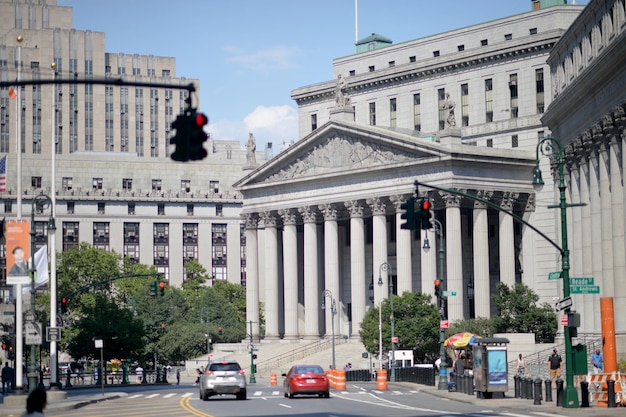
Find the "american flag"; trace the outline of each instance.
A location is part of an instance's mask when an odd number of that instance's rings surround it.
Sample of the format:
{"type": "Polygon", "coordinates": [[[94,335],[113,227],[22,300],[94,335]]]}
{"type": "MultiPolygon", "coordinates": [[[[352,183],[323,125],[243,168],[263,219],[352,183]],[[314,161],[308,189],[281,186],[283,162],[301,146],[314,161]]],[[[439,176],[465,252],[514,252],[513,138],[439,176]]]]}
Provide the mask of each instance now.
{"type": "Polygon", "coordinates": [[[4,157],[0,158],[0,192],[6,192],[6,174],[7,156],[5,155],[4,157]]]}

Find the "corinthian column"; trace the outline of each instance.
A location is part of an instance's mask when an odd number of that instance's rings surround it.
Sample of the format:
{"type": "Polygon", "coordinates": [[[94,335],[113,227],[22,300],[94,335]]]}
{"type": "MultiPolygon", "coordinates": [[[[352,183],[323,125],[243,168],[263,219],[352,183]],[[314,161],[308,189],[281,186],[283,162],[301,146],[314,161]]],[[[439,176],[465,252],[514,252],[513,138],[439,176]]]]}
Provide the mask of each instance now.
{"type": "MultiPolygon", "coordinates": [[[[318,207],[324,218],[324,264],[325,288],[331,291],[336,301],[337,313],[334,317],[335,322],[334,327],[337,332],[341,333],[341,328],[339,324],[342,308],[341,296],[339,284],[339,257],[337,211],[332,204],[325,204],[318,207]]],[[[328,307],[326,309],[326,315],[324,333],[327,337],[331,334],[331,321],[333,318],[331,307],[331,300],[326,300],[328,307]]]]}
{"type": "Polygon", "coordinates": [[[400,228],[403,221],[401,217],[402,211],[400,205],[406,201],[406,196],[396,195],[389,197],[393,204],[396,215],[396,245],[397,293],[401,294],[407,291],[411,292],[413,290],[412,285],[412,252],[411,248],[412,240],[412,231],[400,228]]]}
{"type": "Polygon", "coordinates": [[[363,216],[364,207],[359,201],[350,201],[345,203],[350,215],[350,242],[351,264],[351,300],[352,306],[351,337],[358,337],[361,322],[365,314],[366,300],[365,257],[365,230],[363,216]]]}
{"type": "MultiPolygon", "coordinates": [[[[473,212],[473,247],[474,269],[474,293],[475,317],[482,317],[487,318],[491,317],[490,310],[491,299],[490,293],[489,254],[488,231],[488,214],[486,204],[479,202],[475,202],[473,212]]],[[[489,200],[493,194],[491,191],[480,191],[478,197],[485,200],[489,200]]]]}
{"type": "Polygon", "coordinates": [[[463,319],[463,302],[465,298],[465,291],[463,283],[463,276],[462,243],[460,204],[461,198],[460,196],[442,192],[441,194],[446,206],[446,225],[445,229],[446,235],[445,239],[447,259],[446,265],[447,275],[447,289],[457,293],[457,296],[448,297],[448,320],[454,321],[463,319]]]}
{"type": "MultiPolygon", "coordinates": [[[[514,286],[515,282],[515,256],[513,218],[511,215],[499,211],[499,251],[500,273],[500,281],[510,287],[514,286]]],[[[520,194],[507,192],[503,194],[501,205],[502,208],[510,212],[512,211],[514,202],[520,194]]]]}
{"type": "Polygon", "coordinates": [[[377,270],[384,284],[382,287],[374,284],[374,301],[375,305],[379,305],[382,300],[388,296],[388,279],[392,279],[388,275],[388,268],[380,268],[384,262],[388,262],[387,249],[386,207],[380,198],[367,199],[367,203],[371,208],[373,215],[373,261],[372,270],[375,277],[377,270]]]}
{"type": "Polygon", "coordinates": [[[277,223],[278,219],[272,212],[262,212],[261,216],[264,222],[265,228],[265,251],[266,255],[265,260],[265,319],[266,339],[279,339],[279,329],[280,331],[279,290],[278,259],[277,223]]]}
{"type": "Polygon", "coordinates": [[[315,338],[319,338],[319,318],[321,302],[320,301],[320,292],[318,284],[318,256],[317,233],[317,213],[313,207],[302,207],[298,209],[302,216],[304,223],[304,285],[305,319],[305,332],[304,337],[310,339],[315,338]]]}
{"type": "Polygon", "coordinates": [[[255,214],[245,214],[246,259],[246,322],[252,322],[252,336],[255,341],[259,339],[259,282],[258,259],[258,248],[257,233],[258,219],[255,214]]]}
{"type": "Polygon", "coordinates": [[[284,287],[284,303],[285,339],[298,339],[298,262],[297,239],[297,231],[296,227],[297,215],[291,209],[279,210],[279,214],[283,220],[283,249],[284,287]]]}

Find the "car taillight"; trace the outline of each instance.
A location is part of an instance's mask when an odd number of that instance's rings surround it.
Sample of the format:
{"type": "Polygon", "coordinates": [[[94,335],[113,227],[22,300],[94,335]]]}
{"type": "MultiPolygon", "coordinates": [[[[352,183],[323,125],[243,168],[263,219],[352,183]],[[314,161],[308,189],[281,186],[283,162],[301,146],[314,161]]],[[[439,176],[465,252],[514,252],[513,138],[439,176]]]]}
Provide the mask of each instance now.
{"type": "Polygon", "coordinates": [[[208,370],[204,373],[207,375],[212,375],[213,373],[213,371],[209,370],[208,370]]]}
{"type": "Polygon", "coordinates": [[[242,369],[238,371],[238,373],[244,375],[245,374],[245,370],[242,369]]]}

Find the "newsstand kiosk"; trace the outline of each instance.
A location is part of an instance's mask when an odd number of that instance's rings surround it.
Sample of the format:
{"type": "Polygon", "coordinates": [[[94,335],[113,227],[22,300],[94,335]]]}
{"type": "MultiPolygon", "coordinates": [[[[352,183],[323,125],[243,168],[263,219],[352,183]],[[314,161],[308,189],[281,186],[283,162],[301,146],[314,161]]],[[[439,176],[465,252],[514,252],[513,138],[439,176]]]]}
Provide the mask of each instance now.
{"type": "Polygon", "coordinates": [[[473,349],[474,369],[473,373],[476,397],[486,399],[492,398],[495,392],[497,397],[504,397],[508,389],[507,360],[507,345],[510,341],[506,338],[481,338],[475,340],[473,344],[473,349]]]}

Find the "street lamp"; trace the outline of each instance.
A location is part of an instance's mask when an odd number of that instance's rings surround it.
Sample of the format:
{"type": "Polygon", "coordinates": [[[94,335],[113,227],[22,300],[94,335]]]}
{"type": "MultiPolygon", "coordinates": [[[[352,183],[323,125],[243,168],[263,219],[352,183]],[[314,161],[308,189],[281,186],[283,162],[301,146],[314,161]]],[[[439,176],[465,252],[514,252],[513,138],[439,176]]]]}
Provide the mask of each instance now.
{"type": "MultiPolygon", "coordinates": [[[[566,187],[565,183],[564,168],[563,148],[559,141],[555,138],[549,136],[541,139],[537,145],[536,152],[536,165],[534,170],[532,183],[534,188],[539,192],[544,184],[539,166],[539,153],[545,156],[556,158],[556,162],[558,166],[558,186],[560,197],[558,206],[548,206],[548,208],[559,208],[561,219],[561,243],[562,269],[561,276],[563,280],[563,297],[567,299],[570,295],[569,268],[570,269],[567,233],[567,226],[566,209],[568,206],[565,193],[566,187]]],[[[570,330],[568,326],[564,326],[564,330],[566,363],[566,385],[562,403],[564,408],[579,408],[578,394],[573,381],[573,362],[574,362],[570,330]]],[[[569,314],[570,309],[569,307],[565,310],[565,314],[569,314]]]]}
{"type": "Polygon", "coordinates": [[[325,289],[322,294],[322,304],[321,308],[325,311],[325,301],[326,297],[330,298],[331,302],[331,333],[332,337],[331,341],[332,353],[332,368],[336,370],[335,341],[335,331],[334,327],[335,315],[337,314],[336,301],[331,291],[327,289],[325,289]]]}
{"type": "MultiPolygon", "coordinates": [[[[434,295],[437,297],[438,305],[438,309],[441,321],[447,320],[445,311],[443,294],[441,294],[441,289],[444,281],[445,241],[444,243],[443,227],[440,221],[432,217],[430,221],[433,225],[436,232],[439,238],[439,247],[438,251],[439,257],[439,291],[434,295]]],[[[440,355],[439,377],[438,390],[446,390],[448,381],[447,372],[447,363],[444,344],[445,338],[445,329],[440,323],[439,333],[440,355]]],[[[426,238],[423,247],[424,251],[428,251],[430,247],[427,237],[426,238]]]]}
{"type": "Polygon", "coordinates": [[[206,316],[207,330],[207,359],[209,364],[210,362],[210,353],[211,355],[210,344],[211,341],[210,336],[210,320],[208,310],[206,307],[202,307],[201,312],[201,317],[200,319],[201,323],[205,323],[205,318],[206,316]]]}
{"type": "MultiPolygon", "coordinates": [[[[30,255],[31,261],[30,265],[31,285],[31,315],[33,322],[36,322],[35,314],[36,312],[36,272],[35,254],[36,250],[35,241],[36,234],[35,225],[35,215],[52,206],[52,201],[49,196],[40,193],[33,198],[31,210],[31,228],[30,232],[31,242],[31,251],[30,255]]],[[[30,353],[30,361],[28,373],[29,389],[30,393],[38,387],[38,368],[36,360],[36,349],[35,344],[31,344],[30,353]]],[[[54,217],[50,216],[48,223],[48,231],[56,230],[54,217]]]]}
{"type": "MultiPolygon", "coordinates": [[[[383,285],[382,278],[382,271],[388,271],[388,285],[389,289],[390,311],[391,335],[391,342],[392,356],[390,364],[390,371],[391,369],[390,379],[392,382],[396,382],[395,373],[395,323],[394,318],[393,295],[393,288],[392,269],[391,265],[387,262],[383,262],[379,267],[379,278],[378,283],[379,287],[383,285]]],[[[382,325],[379,329],[379,332],[382,332],[382,325]]],[[[382,353],[382,342],[381,343],[381,355],[382,353]]],[[[381,342],[382,340],[382,335],[381,337],[381,342]]],[[[382,310],[382,303],[381,308],[382,310]]],[[[379,319],[380,321],[380,314],[379,319]]]]}

